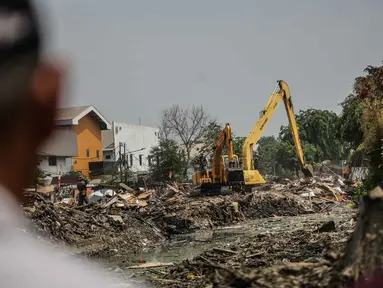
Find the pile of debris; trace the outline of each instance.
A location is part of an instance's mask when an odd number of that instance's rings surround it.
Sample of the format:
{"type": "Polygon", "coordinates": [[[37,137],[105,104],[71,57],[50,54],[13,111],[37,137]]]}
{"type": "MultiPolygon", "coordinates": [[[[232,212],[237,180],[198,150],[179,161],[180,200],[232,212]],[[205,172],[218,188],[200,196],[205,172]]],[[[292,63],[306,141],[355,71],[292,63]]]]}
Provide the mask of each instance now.
{"type": "Polygon", "coordinates": [[[140,189],[138,192],[123,184],[122,190],[116,191],[109,189],[104,193],[98,191],[91,193],[89,199],[91,203],[81,207],[76,207],[74,198],[65,198],[59,203],[52,204],[45,198],[39,196],[32,207],[25,207],[27,217],[32,219],[40,232],[56,242],[61,241],[76,247],[81,251],[89,249],[83,253],[90,255],[97,255],[98,251],[119,250],[127,246],[131,250],[140,248],[172,234],[188,233],[196,230],[230,225],[248,220],[277,216],[294,216],[302,214],[325,211],[326,205],[330,202],[340,203],[339,196],[346,196],[342,190],[327,183],[316,181],[309,183],[302,181],[287,181],[283,183],[268,184],[258,187],[249,193],[242,192],[224,196],[190,197],[191,189],[186,185],[173,184],[160,191],[140,189]]]}
{"type": "Polygon", "coordinates": [[[95,203],[81,207],[73,208],[68,205],[59,203],[55,204],[50,203],[38,196],[32,207],[24,207],[24,214],[34,223],[33,232],[42,235],[56,243],[69,245],[77,253],[93,257],[106,258],[121,253],[126,253],[127,250],[131,251],[138,250],[164,239],[159,230],[149,225],[144,219],[140,218],[137,214],[126,211],[122,214],[120,209],[109,209],[101,205],[95,203]]]}
{"type": "Polygon", "coordinates": [[[331,221],[320,226],[292,232],[268,233],[231,243],[224,247],[217,247],[205,252],[191,260],[186,260],[170,270],[164,277],[154,277],[153,281],[157,287],[315,287],[325,287],[330,281],[332,264],[340,255],[335,251],[340,251],[345,245],[355,226],[355,222],[352,218],[339,224],[335,227],[335,223],[331,221]]]}
{"type": "Polygon", "coordinates": [[[346,184],[339,176],[328,176],[326,177],[316,177],[310,181],[308,181],[301,179],[292,181],[288,179],[281,180],[255,188],[255,191],[274,191],[283,192],[287,191],[307,199],[314,203],[335,202],[346,201],[350,199],[355,189],[355,183],[350,183],[346,184]]]}
{"type": "Polygon", "coordinates": [[[154,277],[153,281],[159,287],[324,287],[381,287],[383,279],[383,254],[382,243],[383,225],[381,220],[383,216],[383,188],[377,187],[362,198],[358,215],[353,216],[349,219],[337,225],[332,221],[326,223],[320,227],[312,227],[309,231],[305,230],[294,232],[259,236],[227,247],[210,250],[191,260],[185,261],[171,270],[163,277],[159,279],[154,277]]]}
{"type": "Polygon", "coordinates": [[[200,229],[212,228],[220,226],[229,225],[248,220],[276,216],[294,216],[306,213],[311,213],[316,211],[310,202],[296,195],[287,192],[285,193],[271,191],[267,192],[237,193],[232,195],[222,196],[214,196],[191,198],[178,194],[161,202],[149,206],[145,209],[141,211],[141,215],[157,225],[163,231],[170,234],[174,234],[185,233],[200,229]]]}

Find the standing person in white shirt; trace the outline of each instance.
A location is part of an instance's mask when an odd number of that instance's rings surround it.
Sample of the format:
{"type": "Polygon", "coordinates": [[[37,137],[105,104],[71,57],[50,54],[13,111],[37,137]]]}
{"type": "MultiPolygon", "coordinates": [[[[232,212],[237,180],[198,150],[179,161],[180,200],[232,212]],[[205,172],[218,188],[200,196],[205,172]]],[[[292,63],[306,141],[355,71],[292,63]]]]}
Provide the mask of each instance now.
{"type": "Polygon", "coordinates": [[[16,228],[23,224],[23,219],[18,202],[21,198],[21,191],[30,184],[36,165],[36,159],[35,151],[50,135],[54,127],[54,121],[59,100],[59,92],[63,74],[60,67],[44,62],[41,56],[42,45],[40,31],[36,12],[30,0],[0,0],[0,155],[0,286],[16,288],[27,287],[31,288],[76,287],[86,288],[117,287],[112,285],[114,279],[103,276],[103,271],[87,263],[80,262],[64,253],[55,250],[16,228]]]}

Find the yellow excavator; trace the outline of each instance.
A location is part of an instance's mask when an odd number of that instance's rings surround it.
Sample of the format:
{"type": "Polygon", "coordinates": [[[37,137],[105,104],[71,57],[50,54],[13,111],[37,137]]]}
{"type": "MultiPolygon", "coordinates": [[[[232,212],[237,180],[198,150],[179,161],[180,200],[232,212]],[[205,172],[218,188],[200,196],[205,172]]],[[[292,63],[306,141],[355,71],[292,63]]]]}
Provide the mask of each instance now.
{"type": "Polygon", "coordinates": [[[253,155],[253,149],[261,136],[266,126],[273,115],[279,104],[283,100],[287,114],[293,139],[295,146],[298,159],[304,176],[309,178],[313,176],[313,170],[312,166],[305,163],[303,151],[298,131],[289,87],[286,82],[279,80],[275,89],[272,93],[263,111],[261,111],[261,116],[244,142],[242,153],[242,165],[246,190],[257,184],[261,184],[266,183],[264,179],[256,168],[253,155]]]}
{"type": "Polygon", "coordinates": [[[216,141],[213,154],[213,160],[211,173],[205,168],[206,172],[200,172],[200,175],[195,174],[196,180],[198,180],[198,175],[200,180],[199,180],[201,195],[213,195],[220,194],[222,186],[226,186],[231,188],[234,190],[243,186],[244,184],[243,171],[239,164],[238,156],[234,154],[234,150],[232,140],[232,134],[230,125],[228,122],[217,138],[216,141]],[[223,157],[222,154],[224,148],[226,148],[228,154],[223,157]]]}

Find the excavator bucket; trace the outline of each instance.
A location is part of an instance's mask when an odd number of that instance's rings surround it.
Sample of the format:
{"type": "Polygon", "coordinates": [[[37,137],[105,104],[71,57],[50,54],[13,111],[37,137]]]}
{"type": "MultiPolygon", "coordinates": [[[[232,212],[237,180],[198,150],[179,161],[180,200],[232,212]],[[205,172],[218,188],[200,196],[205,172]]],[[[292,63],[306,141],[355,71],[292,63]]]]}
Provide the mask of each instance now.
{"type": "Polygon", "coordinates": [[[204,182],[206,183],[202,183],[200,187],[200,194],[202,195],[209,196],[213,195],[217,195],[221,194],[221,186],[223,186],[219,183],[212,183],[204,182]]]}
{"type": "Polygon", "coordinates": [[[306,178],[310,178],[313,177],[313,169],[312,165],[308,164],[307,164],[302,168],[302,172],[306,178]]]}
{"type": "Polygon", "coordinates": [[[228,168],[227,171],[227,180],[229,185],[232,186],[243,186],[244,184],[244,174],[242,169],[238,168],[228,168]]]}

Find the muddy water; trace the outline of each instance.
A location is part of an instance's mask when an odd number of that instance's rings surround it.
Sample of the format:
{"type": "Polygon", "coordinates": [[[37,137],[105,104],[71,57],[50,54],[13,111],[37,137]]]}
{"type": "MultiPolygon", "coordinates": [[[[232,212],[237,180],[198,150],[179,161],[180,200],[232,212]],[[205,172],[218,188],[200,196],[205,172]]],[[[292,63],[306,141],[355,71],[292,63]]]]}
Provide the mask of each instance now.
{"type": "MultiPolygon", "coordinates": [[[[107,272],[113,272],[116,278],[117,286],[122,287],[131,287],[126,283],[132,281],[137,285],[145,283],[144,278],[148,275],[146,269],[129,269],[128,267],[132,265],[138,265],[140,260],[145,260],[146,263],[156,262],[171,263],[178,263],[186,259],[190,259],[213,247],[221,247],[229,249],[232,244],[240,244],[243,240],[255,235],[269,233],[277,233],[283,231],[293,231],[307,228],[312,229],[315,225],[319,226],[323,223],[332,220],[336,223],[336,227],[352,220],[355,210],[340,207],[334,209],[329,213],[310,214],[292,217],[276,217],[249,221],[240,225],[225,227],[213,230],[198,231],[192,234],[174,236],[170,241],[161,247],[149,249],[145,249],[134,255],[127,255],[111,263],[106,263],[107,272]]],[[[162,274],[161,270],[153,269],[152,273],[162,274]]]]}
{"type": "Polygon", "coordinates": [[[354,212],[350,209],[344,208],[339,208],[333,211],[329,214],[311,214],[292,217],[276,217],[249,221],[241,225],[227,227],[206,231],[199,231],[195,233],[186,235],[175,236],[166,244],[160,247],[151,249],[146,249],[135,255],[128,255],[122,262],[108,263],[114,267],[119,267],[124,270],[131,265],[137,265],[140,259],[148,263],[153,262],[178,263],[186,259],[192,258],[213,247],[223,247],[230,248],[230,245],[241,243],[242,240],[258,234],[273,233],[277,233],[280,231],[292,231],[312,227],[333,219],[337,226],[346,221],[350,221],[354,212]]]}

